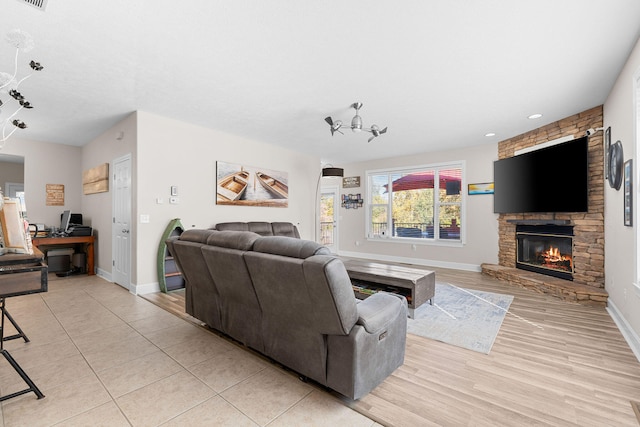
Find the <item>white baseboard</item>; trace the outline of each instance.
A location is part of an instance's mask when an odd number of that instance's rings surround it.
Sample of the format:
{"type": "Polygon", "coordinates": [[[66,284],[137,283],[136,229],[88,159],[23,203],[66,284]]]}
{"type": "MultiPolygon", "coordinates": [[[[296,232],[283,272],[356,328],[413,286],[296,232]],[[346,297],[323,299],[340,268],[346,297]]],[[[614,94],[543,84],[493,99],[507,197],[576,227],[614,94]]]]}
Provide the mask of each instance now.
{"type": "Polygon", "coordinates": [[[131,292],[137,295],[142,295],[144,294],[160,292],[160,287],[158,282],[152,282],[154,283],[150,283],[141,285],[131,285],[130,292],[131,292]]]}
{"type": "MultiPolygon", "coordinates": [[[[129,291],[135,295],[139,295],[158,292],[160,291],[159,283],[155,282],[142,285],[130,284],[129,287],[129,291]]],[[[100,277],[110,282],[113,282],[112,278],[111,273],[104,270],[98,268],[96,274],[100,277]]]]}
{"type": "Polygon", "coordinates": [[[607,311],[614,321],[636,357],[640,362],[640,338],[631,327],[622,314],[611,300],[610,298],[607,303],[607,311]]]}
{"type": "MultiPolygon", "coordinates": [[[[111,273],[104,270],[98,268],[97,270],[96,268],[96,275],[112,283],[116,283],[113,280],[111,273]]],[[[130,286],[130,288],[126,288],[131,292],[131,287],[135,288],[134,286],[130,286]]]]}
{"type": "Polygon", "coordinates": [[[481,272],[482,270],[480,265],[461,263],[415,258],[400,257],[394,256],[375,254],[358,252],[340,251],[337,253],[341,256],[391,262],[400,263],[405,263],[418,265],[460,270],[477,272],[481,272]]]}
{"type": "Polygon", "coordinates": [[[112,278],[111,273],[106,271],[99,268],[97,268],[96,271],[96,275],[110,282],[113,282],[112,278]]]}

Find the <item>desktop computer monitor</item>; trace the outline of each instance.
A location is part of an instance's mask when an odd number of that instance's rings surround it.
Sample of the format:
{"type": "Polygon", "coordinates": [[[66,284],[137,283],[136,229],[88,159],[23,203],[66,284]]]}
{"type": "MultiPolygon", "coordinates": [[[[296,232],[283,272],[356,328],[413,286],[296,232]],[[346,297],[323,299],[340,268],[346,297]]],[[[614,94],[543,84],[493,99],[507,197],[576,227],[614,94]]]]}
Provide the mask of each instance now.
{"type": "Polygon", "coordinates": [[[69,227],[70,219],[71,215],[70,210],[65,210],[62,215],[60,227],[60,232],[67,232],[67,231],[69,227]]]}
{"type": "MultiPolygon", "coordinates": [[[[83,214],[79,213],[71,213],[70,216],[70,226],[77,225],[83,225],[83,214]]],[[[61,212],[60,216],[61,220],[64,214],[62,213],[61,212]]]]}

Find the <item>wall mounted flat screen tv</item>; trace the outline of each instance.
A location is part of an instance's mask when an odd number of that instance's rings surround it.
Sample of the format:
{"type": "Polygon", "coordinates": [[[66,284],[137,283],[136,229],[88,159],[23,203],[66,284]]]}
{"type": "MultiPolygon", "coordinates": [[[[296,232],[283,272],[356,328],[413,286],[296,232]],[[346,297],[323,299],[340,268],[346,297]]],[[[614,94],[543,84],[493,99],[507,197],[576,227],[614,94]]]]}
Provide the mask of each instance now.
{"type": "Polygon", "coordinates": [[[577,139],[500,160],[494,162],[494,213],[565,212],[588,212],[588,136],[577,139]]]}

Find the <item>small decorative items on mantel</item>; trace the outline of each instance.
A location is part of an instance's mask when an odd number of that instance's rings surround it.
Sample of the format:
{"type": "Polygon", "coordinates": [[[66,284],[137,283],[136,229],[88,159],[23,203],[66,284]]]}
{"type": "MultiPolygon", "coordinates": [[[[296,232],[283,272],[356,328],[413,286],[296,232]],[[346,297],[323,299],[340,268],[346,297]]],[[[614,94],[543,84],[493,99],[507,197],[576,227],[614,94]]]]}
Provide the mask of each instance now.
{"type": "Polygon", "coordinates": [[[342,194],[342,207],[348,209],[356,209],[363,206],[363,200],[360,194],[342,194]]]}
{"type": "Polygon", "coordinates": [[[2,107],[7,105],[0,97],[0,125],[2,129],[2,134],[0,138],[0,150],[12,134],[18,129],[25,129],[27,124],[15,116],[23,109],[29,109],[33,108],[30,102],[18,91],[20,84],[30,77],[35,71],[41,71],[44,67],[38,62],[31,60],[28,65],[31,69],[30,73],[18,80],[16,78],[18,71],[18,63],[19,51],[28,52],[33,48],[34,44],[32,37],[27,33],[17,29],[9,32],[6,37],[6,41],[16,49],[14,64],[14,69],[12,74],[0,71],[0,96],[8,94],[7,102],[14,101],[19,104],[14,111],[4,118],[3,115],[2,107]]]}

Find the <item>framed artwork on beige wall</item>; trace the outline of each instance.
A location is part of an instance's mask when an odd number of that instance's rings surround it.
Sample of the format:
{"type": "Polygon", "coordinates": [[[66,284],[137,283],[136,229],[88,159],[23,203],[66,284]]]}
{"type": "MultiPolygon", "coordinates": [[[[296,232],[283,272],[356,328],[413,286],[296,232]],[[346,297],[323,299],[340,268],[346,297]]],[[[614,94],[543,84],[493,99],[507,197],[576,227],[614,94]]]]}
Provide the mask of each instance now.
{"type": "Polygon", "coordinates": [[[87,195],[110,191],[109,190],[109,163],[105,163],[93,168],[83,171],[82,186],[83,184],[83,194],[87,195]]]}
{"type": "Polygon", "coordinates": [[[468,184],[468,194],[471,195],[490,194],[494,194],[494,182],[488,182],[486,183],[474,183],[468,184]]]}
{"type": "Polygon", "coordinates": [[[46,206],[64,206],[64,184],[46,184],[46,206]]]}
{"type": "Polygon", "coordinates": [[[288,173],[267,168],[217,161],[216,166],[216,205],[229,205],[275,207],[288,207],[289,192],[288,183],[288,173]]]}

